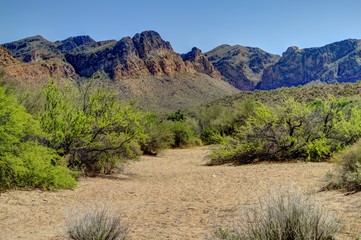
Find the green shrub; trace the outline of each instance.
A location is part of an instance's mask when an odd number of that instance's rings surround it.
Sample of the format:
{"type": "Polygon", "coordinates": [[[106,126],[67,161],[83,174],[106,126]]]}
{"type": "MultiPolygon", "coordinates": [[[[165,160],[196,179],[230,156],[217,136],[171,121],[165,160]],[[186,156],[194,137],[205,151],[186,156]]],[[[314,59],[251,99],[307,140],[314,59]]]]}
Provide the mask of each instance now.
{"type": "Polygon", "coordinates": [[[138,143],[143,141],[145,136],[142,124],[143,114],[134,106],[123,102],[119,100],[116,92],[107,86],[95,81],[84,83],[78,88],[71,84],[65,85],[58,85],[51,81],[44,89],[46,101],[41,118],[41,122],[44,129],[49,135],[48,142],[49,146],[54,149],[62,156],[66,156],[69,162],[69,167],[77,170],[81,170],[90,175],[101,173],[109,174],[115,166],[123,162],[136,157],[140,154],[140,146],[138,143]]]}
{"type": "Polygon", "coordinates": [[[314,202],[307,197],[303,195],[297,190],[291,190],[281,194],[270,194],[260,201],[260,207],[251,209],[233,229],[221,228],[216,231],[215,235],[215,239],[239,240],[273,240],[286,239],[299,240],[310,239],[329,240],[333,239],[339,228],[338,224],[333,217],[324,211],[314,202]]]}
{"type": "Polygon", "coordinates": [[[106,206],[96,206],[86,212],[77,211],[72,214],[71,219],[68,219],[67,230],[70,239],[77,240],[125,240],[130,238],[128,237],[129,229],[128,224],[124,221],[119,213],[106,206]]]}
{"type": "Polygon", "coordinates": [[[201,144],[201,142],[195,133],[195,123],[191,121],[193,120],[187,119],[188,120],[179,122],[181,121],[171,122],[170,127],[174,135],[174,142],[172,143],[172,147],[178,148],[182,148],[201,144]]]}
{"type": "Polygon", "coordinates": [[[145,154],[149,154],[156,155],[159,151],[163,149],[170,148],[174,142],[174,134],[171,128],[173,122],[169,121],[160,121],[156,115],[152,114],[148,114],[145,119],[145,132],[146,136],[145,140],[142,144],[142,149],[145,154]]]}
{"type": "Polygon", "coordinates": [[[0,86],[0,190],[19,187],[41,187],[45,189],[68,188],[73,188],[76,184],[73,173],[61,164],[61,160],[55,151],[40,144],[39,140],[43,140],[44,134],[41,130],[39,122],[34,119],[30,114],[26,113],[25,109],[17,101],[14,96],[10,94],[6,94],[4,88],[0,86]]]}
{"type": "Polygon", "coordinates": [[[276,106],[267,106],[259,103],[254,105],[253,110],[249,113],[247,118],[243,118],[235,132],[232,136],[232,141],[224,142],[222,146],[211,155],[211,161],[214,163],[221,163],[232,162],[240,164],[261,160],[269,160],[282,161],[292,159],[302,159],[310,161],[320,161],[328,158],[346,146],[355,142],[361,135],[361,110],[359,106],[350,101],[329,97],[329,99],[323,101],[317,100],[313,101],[308,104],[303,104],[291,98],[276,106]]]}
{"type": "Polygon", "coordinates": [[[336,155],[335,154],[334,158],[338,165],[335,173],[329,174],[330,180],[329,185],[325,188],[332,189],[337,189],[341,188],[345,189],[349,191],[361,191],[361,142],[359,141],[351,146],[345,149],[336,155]]]}
{"type": "Polygon", "coordinates": [[[206,127],[201,133],[200,137],[203,143],[208,145],[211,144],[218,144],[223,142],[223,138],[221,134],[215,129],[211,127],[206,127]]]}

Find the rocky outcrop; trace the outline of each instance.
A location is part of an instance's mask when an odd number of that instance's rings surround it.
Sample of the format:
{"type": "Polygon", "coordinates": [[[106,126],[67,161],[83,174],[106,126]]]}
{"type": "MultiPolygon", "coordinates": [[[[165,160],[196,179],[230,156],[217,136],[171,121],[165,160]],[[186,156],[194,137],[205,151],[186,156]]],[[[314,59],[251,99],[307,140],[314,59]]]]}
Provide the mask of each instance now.
{"type": "Polygon", "coordinates": [[[286,87],[302,85],[314,82],[334,83],[337,82],[354,82],[361,79],[361,40],[348,39],[346,40],[330,44],[323,47],[315,48],[300,49],[297,47],[289,47],[286,52],[284,52],[279,62],[265,70],[261,81],[258,86],[259,89],[272,89],[280,87],[286,87]]]}
{"type": "Polygon", "coordinates": [[[51,78],[66,78],[75,79],[75,72],[71,65],[67,65],[59,64],[55,62],[48,62],[46,63],[23,63],[7,66],[4,70],[6,75],[10,77],[17,78],[22,80],[31,81],[45,81],[51,78]]]}
{"type": "Polygon", "coordinates": [[[11,54],[8,50],[3,47],[0,46],[0,67],[5,67],[11,65],[18,64],[21,62],[17,60],[11,55],[11,54]]]}
{"type": "Polygon", "coordinates": [[[70,37],[62,41],[55,42],[55,43],[57,46],[58,44],[57,49],[63,52],[71,51],[73,49],[78,47],[79,46],[86,44],[92,43],[96,43],[95,39],[94,41],[90,36],[84,35],[86,36],[82,36],[70,37]]]}
{"type": "Polygon", "coordinates": [[[264,70],[268,67],[273,65],[279,61],[280,56],[268,53],[258,48],[245,47],[238,45],[233,46],[227,45],[221,45],[205,54],[209,60],[221,74],[222,78],[237,88],[243,90],[253,90],[257,84],[261,81],[264,70]]]}
{"type": "Polygon", "coordinates": [[[126,37],[114,44],[112,42],[109,46],[96,49],[90,52],[71,52],[66,54],[66,58],[69,63],[73,65],[76,71],[79,75],[89,77],[98,72],[104,72],[114,79],[118,79],[124,77],[135,77],[151,75],[158,76],[172,76],[178,73],[189,72],[179,53],[174,52],[169,42],[164,41],[159,34],[153,31],[147,31],[136,35],[132,38],[126,37]]]}
{"type": "Polygon", "coordinates": [[[186,54],[183,54],[182,57],[183,61],[185,61],[186,66],[193,68],[195,72],[202,73],[206,74],[216,79],[221,79],[221,75],[220,74],[214,66],[208,61],[207,57],[203,54],[201,50],[195,47],[191,49],[191,51],[186,54]]]}
{"type": "Polygon", "coordinates": [[[71,65],[57,62],[46,62],[38,63],[40,62],[26,63],[22,62],[14,58],[9,51],[4,48],[0,46],[0,68],[8,77],[17,78],[29,81],[37,80],[44,80],[50,77],[59,78],[75,78],[75,71],[71,65]]]}

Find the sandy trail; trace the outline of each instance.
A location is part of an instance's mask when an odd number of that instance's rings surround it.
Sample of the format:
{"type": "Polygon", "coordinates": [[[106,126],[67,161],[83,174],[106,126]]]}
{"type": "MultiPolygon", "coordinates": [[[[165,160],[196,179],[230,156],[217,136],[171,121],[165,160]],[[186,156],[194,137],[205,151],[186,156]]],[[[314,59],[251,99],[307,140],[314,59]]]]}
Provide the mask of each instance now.
{"type": "MultiPolygon", "coordinates": [[[[199,148],[176,150],[167,150],[158,157],[143,156],[140,162],[132,163],[125,167],[124,173],[110,178],[82,178],[76,190],[61,190],[56,192],[30,191],[9,191],[0,195],[0,239],[8,240],[15,239],[66,239],[65,225],[67,212],[71,209],[97,203],[111,204],[113,208],[120,209],[127,217],[131,227],[131,239],[204,239],[217,224],[225,224],[233,219],[239,212],[240,208],[255,203],[258,198],[276,186],[294,184],[300,187],[304,192],[313,193],[317,191],[324,183],[326,172],[334,166],[327,163],[307,163],[263,164],[240,166],[225,166],[207,167],[205,157],[209,151],[208,146],[199,148]]],[[[345,225],[338,239],[354,239],[361,228],[361,194],[346,196],[340,192],[332,191],[315,194],[325,207],[335,212],[345,225]]]]}

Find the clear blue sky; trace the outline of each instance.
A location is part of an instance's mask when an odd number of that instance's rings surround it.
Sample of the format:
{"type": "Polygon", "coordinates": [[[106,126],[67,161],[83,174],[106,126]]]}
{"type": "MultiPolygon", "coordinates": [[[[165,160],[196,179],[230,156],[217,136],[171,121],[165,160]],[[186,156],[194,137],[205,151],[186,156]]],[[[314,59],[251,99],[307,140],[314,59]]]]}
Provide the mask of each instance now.
{"type": "Polygon", "coordinates": [[[0,27],[0,43],[6,43],[30,36],[41,35],[47,39],[52,41],[65,39],[70,36],[83,35],[89,35],[96,40],[119,39],[125,36],[132,36],[136,33],[146,30],[156,30],[165,40],[170,41],[176,51],[182,53],[188,52],[194,45],[206,52],[221,44],[239,45],[259,47],[269,52],[281,54],[288,46],[295,45],[303,48],[322,46],[329,43],[349,38],[361,39],[361,0],[355,0],[211,0],[86,0],[1,0],[0,27]]]}

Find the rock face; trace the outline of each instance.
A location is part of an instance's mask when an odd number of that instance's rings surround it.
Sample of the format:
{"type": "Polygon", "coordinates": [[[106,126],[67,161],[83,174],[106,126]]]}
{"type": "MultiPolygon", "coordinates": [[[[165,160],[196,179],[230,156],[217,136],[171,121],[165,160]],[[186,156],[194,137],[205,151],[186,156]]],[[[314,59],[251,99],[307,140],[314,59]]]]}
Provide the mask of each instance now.
{"type": "Polygon", "coordinates": [[[209,60],[221,74],[224,79],[237,88],[243,90],[253,90],[257,84],[261,81],[264,70],[268,67],[273,65],[279,61],[280,56],[268,53],[258,48],[245,47],[237,45],[233,46],[227,45],[221,45],[205,54],[209,60]]]}
{"type": "Polygon", "coordinates": [[[105,74],[113,79],[120,79],[125,77],[136,78],[142,76],[174,76],[175,74],[190,73],[200,73],[208,75],[220,80],[220,75],[199,49],[195,48],[189,53],[183,56],[186,58],[183,60],[180,54],[176,53],[169,42],[163,40],[157,32],[153,31],[146,31],[139,34],[135,34],[134,38],[125,37],[118,41],[113,40],[97,42],[88,36],[83,36],[71,37],[62,41],[51,42],[45,39],[41,36],[35,36],[2,45],[9,50],[15,58],[23,62],[31,63],[40,62],[44,65],[52,64],[56,64],[59,71],[57,75],[70,76],[74,78],[81,77],[91,77],[98,74],[105,74]],[[64,69],[64,73],[60,74],[61,69],[64,69]]]}
{"type": "Polygon", "coordinates": [[[55,62],[45,62],[41,63],[37,62],[29,63],[25,63],[18,60],[13,57],[10,52],[3,47],[0,46],[0,69],[4,71],[7,76],[12,77],[20,78],[29,81],[35,81],[33,80],[39,81],[44,80],[50,77],[61,78],[70,78],[74,77],[75,73],[74,69],[68,64],[63,64],[55,62]]]}
{"type": "Polygon", "coordinates": [[[221,79],[221,76],[217,69],[214,67],[212,63],[210,63],[206,56],[203,54],[201,50],[195,47],[188,53],[182,55],[182,59],[184,60],[187,66],[191,67],[197,72],[206,74],[216,79],[221,79]]]}
{"type": "Polygon", "coordinates": [[[124,77],[135,77],[152,75],[157,76],[163,76],[161,75],[171,76],[177,73],[182,73],[187,71],[186,67],[179,54],[174,52],[169,42],[163,41],[159,34],[153,31],[148,31],[140,34],[136,34],[133,38],[126,37],[117,42],[112,42],[105,44],[100,48],[95,48],[91,51],[77,52],[71,52],[66,55],[66,59],[75,69],[78,74],[82,76],[89,77],[98,72],[104,72],[114,79],[118,79],[124,77]]]}
{"type": "Polygon", "coordinates": [[[348,39],[346,40],[330,44],[323,47],[315,48],[300,49],[297,47],[289,47],[286,52],[284,52],[279,62],[265,70],[261,81],[257,87],[260,89],[272,89],[280,87],[286,87],[302,85],[313,82],[323,82],[327,83],[344,82],[354,82],[361,79],[361,40],[348,39]]]}
{"type": "Polygon", "coordinates": [[[0,46],[0,67],[5,67],[11,65],[18,64],[21,62],[13,58],[13,57],[10,52],[6,49],[4,47],[0,46]]]}

